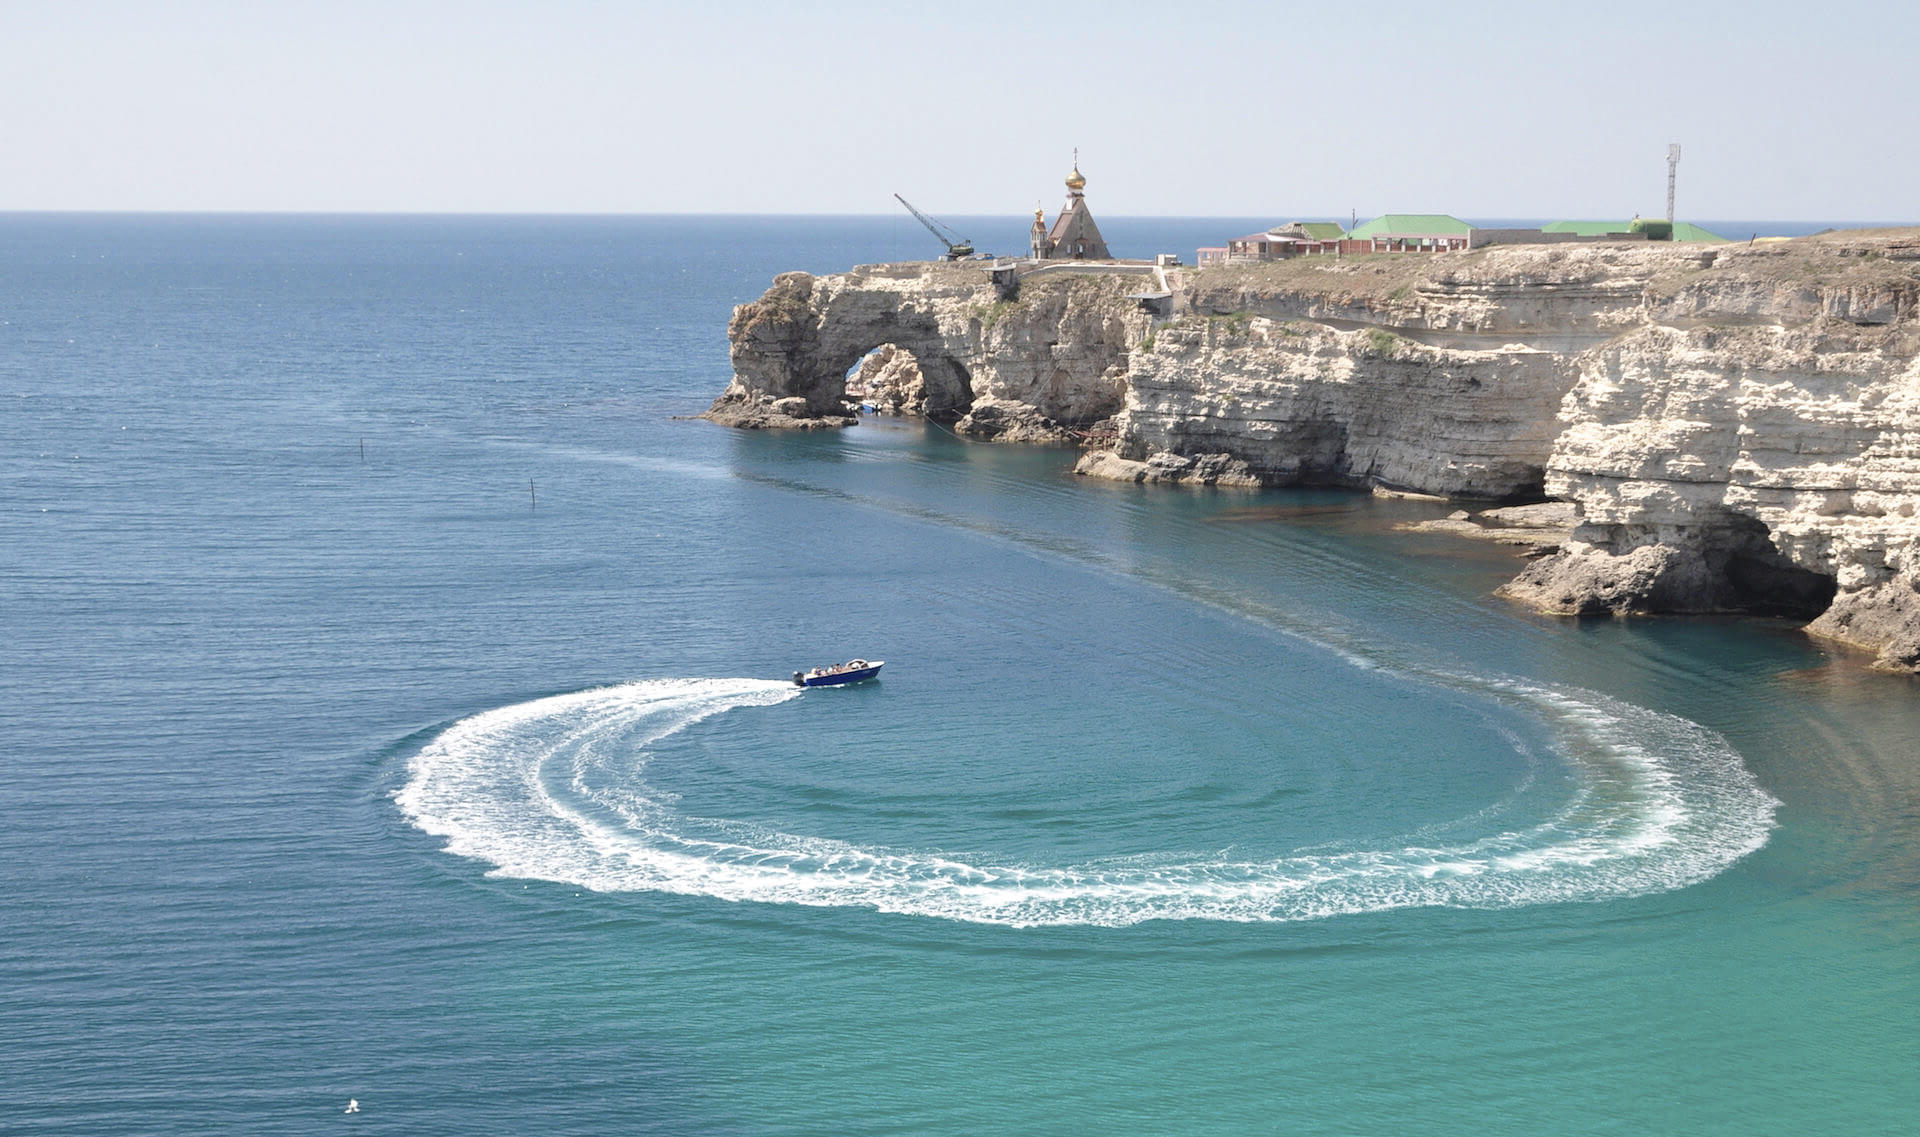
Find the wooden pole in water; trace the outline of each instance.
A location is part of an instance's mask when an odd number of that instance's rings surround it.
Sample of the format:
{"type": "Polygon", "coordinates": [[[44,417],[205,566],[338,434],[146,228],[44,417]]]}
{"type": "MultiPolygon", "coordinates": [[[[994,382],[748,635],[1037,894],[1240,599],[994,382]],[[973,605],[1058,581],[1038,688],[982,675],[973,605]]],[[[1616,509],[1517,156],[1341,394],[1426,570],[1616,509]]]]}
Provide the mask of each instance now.
{"type": "Polygon", "coordinates": [[[363,464],[366,462],[366,455],[364,437],[359,441],[360,457],[363,464]]]}
{"type": "Polygon", "coordinates": [[[537,499],[535,495],[535,488],[534,481],[530,479],[529,485],[530,505],[530,509],[537,509],[537,499]]]}

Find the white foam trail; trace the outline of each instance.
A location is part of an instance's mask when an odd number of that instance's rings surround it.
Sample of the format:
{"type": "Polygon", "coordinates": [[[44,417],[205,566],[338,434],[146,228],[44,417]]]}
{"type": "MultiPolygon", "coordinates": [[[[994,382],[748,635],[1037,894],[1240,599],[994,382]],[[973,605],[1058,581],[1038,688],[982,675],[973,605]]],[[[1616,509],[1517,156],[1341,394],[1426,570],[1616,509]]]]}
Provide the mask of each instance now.
{"type": "Polygon", "coordinates": [[[776,705],[800,691],[785,682],[747,679],[643,681],[545,698],[481,713],[452,725],[414,757],[396,801],[415,826],[447,839],[446,850],[492,863],[491,874],[551,880],[607,892],[647,890],[741,901],[858,907],[1012,926],[1079,924],[1118,926],[1156,919],[1285,921],[1415,906],[1502,907],[1558,901],[1590,901],[1679,888],[1707,879],[1765,843],[1778,803],[1760,788],[1724,739],[1696,724],[1586,692],[1500,680],[1460,680],[1458,686],[1526,708],[1548,725],[1580,788],[1557,814],[1541,823],[1456,844],[1310,852],[1265,861],[1162,855],[1063,866],[972,864],[933,850],[890,849],[776,832],[748,821],[700,819],[681,814],[669,797],[642,786],[619,793],[594,789],[586,773],[605,761],[639,762],[642,748],[732,707],[776,705]]]}

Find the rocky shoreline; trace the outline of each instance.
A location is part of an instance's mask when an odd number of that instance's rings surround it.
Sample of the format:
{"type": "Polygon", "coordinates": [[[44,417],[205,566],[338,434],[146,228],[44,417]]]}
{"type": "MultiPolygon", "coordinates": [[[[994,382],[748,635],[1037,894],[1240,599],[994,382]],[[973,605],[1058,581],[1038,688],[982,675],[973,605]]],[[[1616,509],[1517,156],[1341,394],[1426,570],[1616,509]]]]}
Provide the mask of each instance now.
{"type": "MultiPolygon", "coordinates": [[[[1141,301],[1139,276],[1043,275],[1013,285],[973,264],[867,265],[837,276],[784,273],[760,300],[737,308],[729,329],[735,378],[705,417],[741,428],[832,428],[853,422],[848,392],[895,412],[925,415],[975,438],[1089,444],[1078,472],[1126,481],[1218,486],[1330,485],[1392,488],[1488,506],[1559,502],[1567,524],[1500,594],[1544,612],[1572,616],[1743,611],[1808,619],[1807,632],[1876,653],[1876,667],[1920,672],[1920,231],[1843,232],[1743,247],[1636,243],[1482,249],[1467,253],[1324,258],[1186,271],[1173,282],[1175,319],[1157,319],[1141,301]]],[[[1484,510],[1460,522],[1493,533],[1512,528],[1484,510]]]]}
{"type": "Polygon", "coordinates": [[[724,425],[746,428],[840,426],[853,424],[848,373],[861,387],[857,399],[876,398],[891,409],[951,424],[961,434],[984,439],[1055,443],[1080,441],[1088,429],[1119,414],[1125,406],[1128,355],[1151,328],[1151,318],[1126,296],[1139,287],[1135,278],[1095,274],[1051,276],[1026,283],[1013,298],[1003,295],[985,269],[969,264],[864,265],[834,277],[785,272],[760,299],[737,308],[728,327],[735,378],[704,417],[724,425]]]}

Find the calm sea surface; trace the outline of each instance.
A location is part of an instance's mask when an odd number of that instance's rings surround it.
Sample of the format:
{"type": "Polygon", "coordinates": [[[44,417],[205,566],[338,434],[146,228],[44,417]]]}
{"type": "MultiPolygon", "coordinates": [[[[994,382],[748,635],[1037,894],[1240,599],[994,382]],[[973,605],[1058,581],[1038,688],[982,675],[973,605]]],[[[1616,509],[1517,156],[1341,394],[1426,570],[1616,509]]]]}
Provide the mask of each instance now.
{"type": "MultiPolygon", "coordinates": [[[[809,436],[736,433],[691,420],[727,382],[726,317],[779,272],[926,255],[911,219],[0,217],[0,1129],[25,1133],[1058,1134],[1904,1134],[1920,1122],[1920,686],[1826,653],[1782,624],[1711,621],[1550,623],[1488,597],[1517,564],[1500,550],[1391,529],[1448,507],[1332,492],[1187,492],[1076,481],[1070,451],[966,444],[938,429],[889,421],[809,436]],[[799,694],[783,675],[855,655],[889,661],[881,683],[799,694]]],[[[1113,222],[1121,253],[1187,252],[1263,222],[1113,222]]]]}

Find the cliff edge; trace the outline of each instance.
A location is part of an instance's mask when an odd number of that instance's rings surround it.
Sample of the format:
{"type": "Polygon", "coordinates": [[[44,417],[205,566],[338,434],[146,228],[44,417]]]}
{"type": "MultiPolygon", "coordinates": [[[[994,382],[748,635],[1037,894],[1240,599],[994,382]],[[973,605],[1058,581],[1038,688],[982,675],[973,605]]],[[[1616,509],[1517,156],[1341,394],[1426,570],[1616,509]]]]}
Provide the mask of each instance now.
{"type": "Polygon", "coordinates": [[[1463,253],[1317,258],[1189,271],[1174,292],[1179,319],[1157,323],[1128,298],[1139,282],[1100,276],[1033,278],[1005,296],[984,269],[963,265],[868,266],[834,277],[783,274],[762,299],[737,310],[730,330],[736,378],[707,417],[741,426],[848,423],[849,370],[859,397],[949,422],[976,436],[1058,441],[1105,420],[1115,441],[1081,458],[1081,473],[1125,480],[1244,486],[1322,484],[1378,487],[1466,498],[1573,503],[1579,521],[1569,541],[1529,565],[1501,594],[1546,612],[1568,615],[1750,611],[1811,619],[1809,632],[1871,650],[1882,668],[1920,671],[1920,231],[1853,231],[1744,247],[1651,243],[1494,247],[1463,253]]]}
{"type": "Polygon", "coordinates": [[[997,287],[986,269],[968,264],[920,263],[862,266],[835,276],[783,273],[759,300],[737,307],[728,328],[734,379],[704,417],[728,426],[790,428],[839,427],[856,421],[851,409],[859,400],[953,424],[958,433],[1010,441],[1065,442],[1123,408],[1129,347],[1146,333],[1150,318],[1126,295],[1140,286],[1137,279],[1099,274],[1055,274],[1028,280],[1009,292],[997,287]]]}

